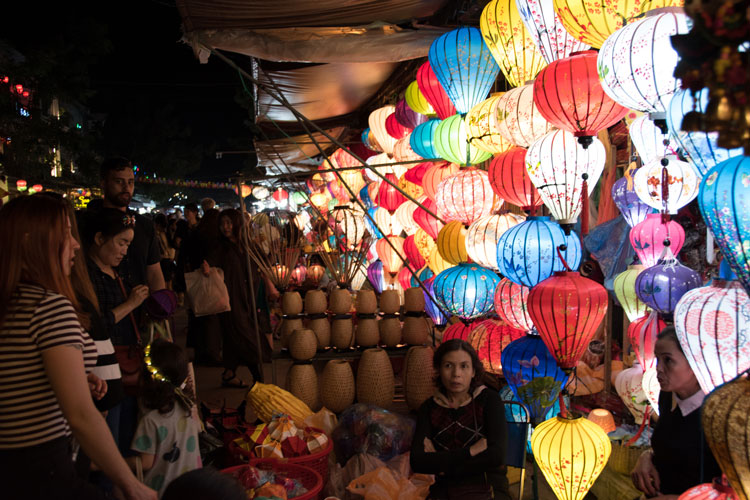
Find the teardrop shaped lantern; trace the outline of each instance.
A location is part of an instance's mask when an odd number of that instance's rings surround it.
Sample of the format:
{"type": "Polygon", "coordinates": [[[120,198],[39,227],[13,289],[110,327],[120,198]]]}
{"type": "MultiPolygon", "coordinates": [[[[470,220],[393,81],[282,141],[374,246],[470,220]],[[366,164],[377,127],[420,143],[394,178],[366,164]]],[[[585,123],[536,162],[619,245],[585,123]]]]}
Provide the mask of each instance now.
{"type": "Polygon", "coordinates": [[[395,111],[387,116],[385,123],[386,130],[389,135],[393,138],[397,140],[401,139],[409,133],[409,129],[398,122],[396,116],[395,111]]]}
{"type": "Polygon", "coordinates": [[[670,316],[681,298],[687,291],[702,286],[702,280],[697,272],[681,264],[671,254],[655,265],[641,272],[636,279],[636,292],[641,301],[656,312],[670,316]]]}
{"type": "Polygon", "coordinates": [[[533,432],[531,440],[533,456],[548,483],[559,500],[582,500],[588,492],[605,467],[611,452],[611,444],[607,435],[600,426],[582,417],[568,418],[559,416],[550,419],[538,425],[533,432]]]}
{"type": "MultiPolygon", "coordinates": [[[[406,197],[399,192],[397,188],[387,182],[383,181],[380,186],[375,202],[382,208],[391,212],[396,210],[402,203],[406,201],[406,197]]],[[[385,175],[385,179],[398,186],[398,180],[394,174],[389,173],[385,175]]]]}
{"type": "Polygon", "coordinates": [[[396,105],[395,118],[398,123],[409,130],[413,130],[418,125],[428,120],[427,116],[414,111],[406,103],[405,99],[401,99],[396,105]]]}
{"type": "Polygon", "coordinates": [[[748,194],[750,186],[750,158],[742,156],[729,159],[717,165],[707,173],[701,184],[698,200],[701,213],[721,252],[732,271],[736,274],[746,291],[750,294],[750,198],[748,194]]]}
{"type": "Polygon", "coordinates": [[[533,85],[533,97],[537,108],[544,118],[553,125],[574,135],[585,148],[597,133],[617,123],[624,117],[628,110],[617,103],[604,92],[597,73],[597,52],[590,49],[553,62],[540,72],[533,85]]]}
{"type": "Polygon", "coordinates": [[[640,366],[644,372],[656,366],[656,360],[654,352],[654,347],[657,339],[657,335],[666,327],[666,323],[660,318],[657,312],[653,312],[636,319],[628,327],[628,337],[632,345],[640,366]]]}
{"type": "Polygon", "coordinates": [[[373,287],[376,293],[380,294],[385,288],[385,284],[383,272],[383,263],[379,260],[375,260],[374,262],[370,263],[367,269],[367,278],[370,283],[373,287]]]}
{"type": "Polygon", "coordinates": [[[403,238],[393,235],[389,235],[377,241],[376,249],[379,259],[383,262],[383,271],[395,277],[403,266],[404,253],[403,248],[403,238]]]}
{"type": "Polygon", "coordinates": [[[501,235],[511,227],[523,222],[524,218],[518,215],[510,213],[503,214],[495,214],[482,217],[474,221],[469,227],[466,234],[466,248],[468,255],[472,260],[489,269],[497,270],[497,244],[501,235]]]}
{"type": "Polygon", "coordinates": [[[539,72],[547,63],[535,44],[530,32],[526,28],[518,8],[514,0],[492,0],[483,9],[480,19],[480,29],[486,43],[510,86],[516,87],[534,79],[539,72]]]}
{"type": "Polygon", "coordinates": [[[448,311],[463,319],[472,319],[483,315],[491,311],[493,307],[493,294],[499,280],[496,274],[476,264],[462,263],[438,274],[435,278],[434,287],[436,299],[442,303],[448,311]]]}
{"type": "Polygon", "coordinates": [[[433,145],[439,157],[444,159],[449,162],[461,165],[474,165],[485,161],[491,157],[491,153],[478,149],[469,142],[468,129],[464,120],[460,114],[456,114],[441,121],[435,129],[434,141],[433,145]]]}
{"type": "Polygon", "coordinates": [[[674,220],[664,223],[660,214],[656,213],[647,214],[644,220],[633,227],[629,234],[629,240],[640,261],[646,268],[654,266],[662,256],[665,250],[665,242],[669,241],[669,248],[674,255],[678,255],[683,246],[685,239],[685,232],[681,225],[674,220]]]}
{"type": "Polygon", "coordinates": [[[502,234],[498,242],[498,267],[501,274],[515,283],[532,288],[542,281],[550,277],[554,271],[562,270],[563,266],[557,255],[558,246],[567,245],[567,240],[561,227],[546,216],[534,216],[528,218],[523,222],[509,229],[502,234]]]}
{"type": "Polygon", "coordinates": [[[482,34],[478,28],[462,26],[440,36],[432,42],[428,55],[428,60],[435,75],[459,114],[466,114],[474,106],[486,98],[500,70],[483,39],[482,34]]]}
{"type": "Polygon", "coordinates": [[[380,231],[384,235],[392,234],[395,235],[399,235],[403,230],[402,226],[395,214],[391,214],[387,209],[381,207],[374,209],[374,219],[380,231]]]}
{"type": "Polygon", "coordinates": [[[529,315],[543,340],[563,370],[572,370],[585,352],[598,327],[606,314],[608,299],[607,291],[603,286],[574,272],[557,272],[552,276],[533,287],[529,293],[528,300],[529,315]]]}
{"type": "Polygon", "coordinates": [[[669,156],[644,165],[636,171],[633,177],[634,189],[641,201],[658,210],[667,211],[672,214],[676,214],[678,210],[689,203],[698,196],[701,178],[698,172],[691,164],[678,160],[676,156],[669,156]]]}
{"type": "Polygon", "coordinates": [[[413,218],[414,213],[418,207],[418,205],[412,201],[404,201],[396,210],[394,214],[399,224],[403,227],[403,231],[408,235],[413,235],[419,228],[419,226],[413,218]]]}
{"type": "Polygon", "coordinates": [[[434,293],[433,282],[434,284],[434,277],[423,281],[424,286],[427,291],[423,290],[425,301],[425,311],[436,326],[442,326],[446,324],[448,317],[438,305],[433,301],[434,293]]]}
{"type": "Polygon", "coordinates": [[[570,132],[556,130],[535,141],[529,148],[525,160],[530,179],[537,189],[545,205],[560,224],[566,226],[573,226],[582,210],[584,197],[588,197],[593,191],[602,173],[606,159],[605,146],[596,138],[592,138],[592,143],[585,149],[570,132]],[[583,187],[587,185],[587,190],[584,194],[583,187]]]}
{"type": "Polygon", "coordinates": [[[492,188],[496,195],[507,202],[518,206],[523,210],[530,213],[543,204],[543,202],[526,169],[525,159],[527,150],[519,147],[512,147],[509,151],[495,155],[489,163],[488,174],[492,188]]]}
{"type": "Polygon", "coordinates": [[[674,314],[675,329],[683,351],[704,392],[709,393],[716,387],[732,379],[750,368],[750,298],[739,282],[714,279],[710,286],[696,288],[685,293],[677,304],[674,314]]]}
{"type": "Polygon", "coordinates": [[[476,352],[486,372],[498,375],[502,375],[501,355],[503,350],[513,341],[524,336],[523,331],[512,328],[498,319],[489,318],[476,323],[469,335],[467,340],[472,346],[476,352]]]}
{"type": "Polygon", "coordinates": [[[613,282],[613,286],[614,292],[620,304],[624,310],[630,322],[632,322],[648,313],[648,307],[638,298],[635,288],[635,281],[637,277],[645,268],[643,265],[630,265],[627,269],[616,276],[613,282]]]}
{"type": "Polygon", "coordinates": [[[403,266],[400,270],[397,276],[398,283],[399,283],[401,288],[404,290],[411,288],[411,283],[414,276],[413,271],[406,266],[403,266]]]}
{"type": "Polygon", "coordinates": [[[494,300],[495,311],[502,319],[515,328],[529,332],[535,329],[528,312],[527,303],[529,288],[515,283],[506,278],[502,278],[499,283],[495,291],[494,300]]]}
{"type": "Polygon", "coordinates": [[[554,8],[553,2],[546,0],[515,0],[518,10],[531,37],[547,63],[568,57],[573,53],[587,50],[590,46],[579,41],[567,32],[554,8]]]}
{"type": "Polygon", "coordinates": [[[440,123],[440,120],[436,119],[432,119],[416,126],[409,139],[411,148],[415,153],[423,158],[429,158],[427,159],[437,158],[438,154],[434,144],[434,139],[435,131],[440,123]]]}
{"type": "Polygon", "coordinates": [[[425,266],[426,262],[424,258],[420,253],[415,242],[415,235],[410,235],[405,238],[404,243],[404,251],[406,256],[413,267],[419,269],[423,268],[425,266]]]}
{"type": "Polygon", "coordinates": [[[461,171],[456,174],[441,181],[438,187],[435,201],[440,215],[447,221],[457,220],[468,226],[478,218],[488,215],[492,212],[495,195],[492,190],[487,172],[472,167],[461,171]]]}
{"type": "Polygon", "coordinates": [[[388,117],[395,112],[395,106],[391,105],[386,105],[371,112],[368,119],[368,123],[376,141],[385,154],[391,155],[397,139],[391,136],[388,132],[386,126],[386,121],[388,117]]]}
{"type": "Polygon", "coordinates": [[[438,188],[439,183],[446,178],[451,176],[459,172],[460,167],[454,163],[439,162],[441,163],[434,163],[433,166],[428,169],[422,180],[422,185],[426,196],[434,201],[438,188]]]}
{"type": "Polygon", "coordinates": [[[415,152],[410,145],[411,133],[410,133],[398,140],[394,146],[393,155],[394,162],[411,162],[420,161],[424,158],[415,152]]]}
{"type": "Polygon", "coordinates": [[[642,382],[642,388],[652,410],[659,416],[659,412],[658,403],[661,390],[660,384],[658,380],[656,367],[654,366],[644,371],[642,382]]]}
{"type": "Polygon", "coordinates": [[[666,156],[678,154],[676,149],[670,145],[670,133],[664,133],[647,115],[642,115],[633,120],[629,126],[629,135],[633,144],[641,159],[643,164],[647,164],[660,159],[666,156]]]}
{"type": "Polygon", "coordinates": [[[404,99],[407,105],[414,111],[423,115],[431,115],[435,114],[435,111],[431,105],[424,96],[418,86],[418,82],[414,79],[407,87],[404,99]]]}
{"type": "Polygon", "coordinates": [[[671,36],[688,33],[687,17],[684,13],[671,11],[660,13],[656,10],[642,19],[631,22],[611,35],[601,46],[598,56],[598,72],[605,92],[617,102],[624,107],[648,113],[661,113],[660,118],[665,118],[666,109],[672,96],[679,86],[673,73],[679,57],[671,44],[671,36]]]}
{"type": "Polygon", "coordinates": [[[654,209],[641,201],[635,191],[631,180],[631,187],[628,186],[628,180],[625,176],[615,181],[612,187],[612,197],[615,204],[622,214],[627,223],[631,228],[644,220],[648,214],[653,213],[654,209]]]}
{"type": "Polygon", "coordinates": [[[493,154],[501,153],[509,149],[512,145],[504,137],[500,132],[499,123],[497,116],[497,108],[503,93],[494,93],[487,99],[479,103],[470,110],[465,119],[467,127],[468,139],[470,144],[480,150],[493,154]]]}
{"type": "Polygon", "coordinates": [[[438,211],[436,203],[428,198],[422,202],[423,207],[418,207],[415,211],[413,217],[416,223],[434,240],[436,240],[440,230],[444,225],[444,224],[424,209],[425,208],[434,214],[438,211]]]}
{"type": "Polygon", "coordinates": [[[533,84],[527,84],[507,91],[501,98],[497,107],[497,119],[499,123],[498,127],[501,134],[510,142],[516,146],[527,148],[537,139],[554,130],[554,126],[547,121],[538,110],[533,98],[533,84]]]}
{"type": "Polygon", "coordinates": [[[436,247],[436,243],[434,239],[422,229],[420,227],[414,235],[414,242],[420,254],[426,261],[428,260],[432,250],[436,247]]]}
{"type": "Polygon", "coordinates": [[[556,361],[538,334],[529,334],[512,342],[504,349],[501,355],[501,361],[505,378],[517,399],[528,409],[532,422],[538,422],[557,401],[564,384],[568,380],[568,376],[558,367],[556,361]]]}
{"type": "Polygon", "coordinates": [[[437,246],[441,256],[447,261],[454,265],[468,261],[468,256],[466,248],[466,236],[467,230],[463,223],[459,221],[452,221],[445,225],[439,232],[437,242],[437,246]]]}
{"type": "Polygon", "coordinates": [[[438,79],[433,70],[429,61],[426,61],[417,71],[416,79],[418,84],[418,87],[424,97],[433,108],[438,118],[442,120],[457,113],[456,109],[438,79]]]}

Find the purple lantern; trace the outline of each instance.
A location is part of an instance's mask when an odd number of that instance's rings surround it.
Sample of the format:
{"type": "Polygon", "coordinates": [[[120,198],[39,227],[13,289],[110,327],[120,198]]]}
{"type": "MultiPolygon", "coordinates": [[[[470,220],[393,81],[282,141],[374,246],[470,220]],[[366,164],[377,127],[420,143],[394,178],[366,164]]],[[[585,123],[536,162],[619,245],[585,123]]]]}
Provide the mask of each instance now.
{"type": "Polygon", "coordinates": [[[633,227],[644,220],[648,214],[653,213],[654,209],[642,202],[635,192],[633,188],[628,189],[628,178],[622,177],[613,183],[611,194],[615,204],[622,214],[629,226],[633,227]]]}
{"type": "Polygon", "coordinates": [[[395,118],[398,123],[412,131],[417,125],[418,125],[427,121],[429,117],[416,112],[409,107],[404,99],[402,99],[397,103],[395,113],[395,118]]]}
{"type": "Polygon", "coordinates": [[[683,265],[669,253],[669,258],[660,260],[656,265],[642,271],[637,277],[635,283],[636,293],[639,299],[653,310],[664,315],[671,315],[680,299],[687,292],[702,285],[701,277],[697,272],[683,265]]]}
{"type": "Polygon", "coordinates": [[[425,311],[436,326],[441,326],[446,324],[448,317],[431,298],[435,296],[433,287],[434,283],[434,276],[422,282],[429,294],[423,290],[425,301],[425,311]]]}
{"type": "Polygon", "coordinates": [[[376,260],[370,264],[367,269],[367,277],[377,294],[381,294],[385,286],[385,281],[383,271],[383,265],[380,260],[376,260]]]}

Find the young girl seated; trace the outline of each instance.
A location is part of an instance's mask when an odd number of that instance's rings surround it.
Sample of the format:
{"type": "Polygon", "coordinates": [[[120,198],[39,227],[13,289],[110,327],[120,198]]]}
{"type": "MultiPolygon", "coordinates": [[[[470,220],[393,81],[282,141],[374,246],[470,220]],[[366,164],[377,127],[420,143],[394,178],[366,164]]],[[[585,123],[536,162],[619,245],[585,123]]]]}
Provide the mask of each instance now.
{"type": "Polygon", "coordinates": [[[140,401],[144,414],[140,420],[132,444],[132,450],[138,452],[140,456],[129,458],[130,465],[135,467],[137,457],[141,459],[144,475],[144,483],[158,491],[160,498],[169,483],[183,473],[202,467],[198,442],[199,424],[191,415],[193,401],[183,392],[188,373],[188,361],[184,350],[176,344],[161,340],[157,340],[145,348],[146,375],[140,401]]]}

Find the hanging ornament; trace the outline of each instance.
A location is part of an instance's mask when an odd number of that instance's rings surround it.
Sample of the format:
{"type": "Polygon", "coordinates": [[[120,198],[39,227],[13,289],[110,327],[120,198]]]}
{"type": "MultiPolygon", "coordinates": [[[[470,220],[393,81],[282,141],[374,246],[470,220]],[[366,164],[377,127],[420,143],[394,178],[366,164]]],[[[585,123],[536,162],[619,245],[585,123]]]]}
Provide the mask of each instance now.
{"type": "Polygon", "coordinates": [[[489,318],[477,323],[472,329],[467,340],[472,346],[476,352],[486,372],[498,375],[502,375],[501,355],[503,350],[513,341],[524,336],[523,331],[515,329],[497,319],[489,318]]]}
{"type": "Polygon", "coordinates": [[[390,212],[395,211],[402,203],[406,201],[406,197],[394,186],[398,184],[398,179],[392,172],[385,175],[386,180],[381,183],[375,202],[382,208],[390,212]]]}
{"type": "Polygon", "coordinates": [[[491,186],[496,195],[507,202],[518,206],[523,210],[532,214],[538,206],[542,206],[543,202],[526,169],[525,159],[527,150],[519,147],[513,147],[507,151],[494,156],[489,165],[488,174],[491,186]]]}
{"type": "Polygon", "coordinates": [[[678,500],[735,500],[738,498],[736,494],[729,484],[725,476],[719,478],[714,478],[711,483],[704,483],[691,488],[680,495],[678,500]]]}
{"type": "Polygon", "coordinates": [[[380,233],[381,232],[385,235],[399,235],[403,230],[403,228],[395,214],[391,214],[387,209],[381,207],[374,210],[374,218],[380,233]]]}
{"type": "Polygon", "coordinates": [[[614,292],[628,319],[632,322],[646,314],[649,310],[644,303],[640,301],[636,293],[635,286],[635,282],[637,275],[646,268],[642,265],[630,265],[627,269],[616,276],[613,282],[613,286],[614,292]]]}
{"type": "Polygon", "coordinates": [[[368,123],[376,141],[385,154],[391,156],[397,139],[393,137],[388,133],[386,121],[388,117],[395,112],[395,106],[391,105],[386,105],[371,112],[368,119],[368,123]]]}
{"type": "Polygon", "coordinates": [[[456,339],[467,340],[472,330],[476,323],[464,323],[459,321],[447,327],[443,333],[442,342],[443,343],[449,340],[456,339]]]}
{"type": "Polygon", "coordinates": [[[622,401],[634,418],[635,422],[639,423],[643,421],[649,404],[648,399],[643,389],[642,383],[644,370],[637,362],[631,367],[623,370],[615,377],[615,388],[622,401]]]}
{"type": "Polygon", "coordinates": [[[423,290],[425,301],[425,311],[436,326],[443,326],[447,321],[447,316],[437,304],[433,301],[434,295],[434,290],[433,285],[434,281],[434,277],[426,280],[423,283],[426,290],[423,290]]]}
{"type": "Polygon", "coordinates": [[[435,240],[421,228],[416,231],[414,235],[414,242],[420,254],[426,260],[428,259],[433,248],[437,247],[436,246],[435,240]]]}
{"type": "Polygon", "coordinates": [[[435,111],[431,105],[424,96],[418,86],[418,82],[414,79],[407,87],[405,94],[405,102],[414,112],[424,115],[431,115],[435,114],[435,111]]]}
{"type": "Polygon", "coordinates": [[[353,250],[362,240],[366,232],[366,227],[364,213],[359,210],[355,210],[347,206],[336,206],[329,214],[329,225],[333,230],[339,245],[345,250],[353,250]]]}
{"type": "Polygon", "coordinates": [[[385,123],[386,130],[389,135],[394,139],[398,140],[404,137],[409,133],[409,129],[399,123],[397,119],[394,110],[394,112],[387,116],[385,123]]]}
{"type": "Polygon", "coordinates": [[[669,133],[665,133],[658,127],[654,123],[648,116],[642,115],[635,119],[628,127],[630,137],[633,144],[641,159],[643,164],[648,164],[669,155],[675,156],[677,152],[670,144],[670,137],[669,133]]]}
{"type": "Polygon", "coordinates": [[[371,129],[368,127],[362,132],[361,136],[361,140],[365,147],[372,151],[379,152],[383,152],[382,148],[379,145],[371,129]]]}
{"type": "Polygon", "coordinates": [[[691,164],[678,160],[676,156],[669,156],[644,165],[636,171],[633,177],[634,190],[642,202],[658,210],[665,210],[672,214],[676,214],[678,210],[689,203],[698,196],[701,178],[699,174],[691,164]]]}
{"type": "Polygon", "coordinates": [[[403,247],[403,238],[393,235],[389,235],[377,241],[376,249],[378,257],[382,262],[384,272],[390,274],[392,278],[396,276],[403,265],[404,254],[403,247]]]}
{"type": "Polygon", "coordinates": [[[493,293],[500,279],[494,273],[476,264],[462,263],[454,267],[444,270],[435,277],[434,288],[436,299],[442,303],[448,311],[464,319],[472,319],[484,315],[493,309],[493,293]]]}
{"type": "MultiPolygon", "coordinates": [[[[408,169],[402,165],[391,165],[392,161],[388,154],[384,153],[379,154],[369,157],[366,161],[368,168],[364,169],[365,176],[371,181],[377,182],[381,182],[383,177],[388,173],[392,173],[397,179],[408,169]]],[[[371,192],[370,197],[374,199],[374,196],[371,192]]]]}
{"type": "Polygon", "coordinates": [[[418,87],[422,94],[433,108],[438,118],[442,120],[457,113],[456,109],[442,86],[434,72],[430,62],[426,61],[418,70],[416,79],[418,83],[418,87]]]}
{"type": "Polygon", "coordinates": [[[407,290],[407,289],[411,288],[411,283],[414,276],[413,271],[406,266],[403,266],[399,272],[397,276],[397,280],[403,290],[407,290]]]}
{"type": "Polygon", "coordinates": [[[527,84],[510,90],[502,95],[497,106],[497,119],[499,123],[498,128],[501,134],[510,142],[516,146],[527,148],[537,139],[554,130],[554,126],[547,121],[538,110],[533,98],[533,84],[527,84]]]}
{"type": "Polygon", "coordinates": [[[437,246],[441,256],[447,261],[454,265],[468,261],[468,256],[466,248],[466,236],[467,230],[461,221],[452,221],[445,225],[439,232],[437,242],[437,246]]]}
{"type": "Polygon", "coordinates": [[[411,148],[417,155],[428,159],[437,158],[438,154],[434,144],[435,131],[441,122],[440,120],[432,119],[418,125],[410,135],[409,142],[411,148]]]}
{"type": "Polygon", "coordinates": [[[414,199],[418,199],[422,198],[424,194],[423,190],[421,186],[412,182],[408,181],[406,177],[406,172],[398,179],[398,184],[401,189],[405,194],[405,195],[414,199]]]}
{"type": "Polygon", "coordinates": [[[636,278],[636,292],[640,300],[647,306],[655,311],[668,316],[672,314],[680,298],[688,291],[702,285],[702,280],[697,272],[679,263],[669,251],[666,258],[660,260],[657,264],[642,271],[636,278]]]}
{"type": "Polygon", "coordinates": [[[405,99],[401,99],[396,105],[395,118],[398,123],[409,130],[413,130],[418,125],[428,120],[427,116],[414,111],[408,106],[405,99]]]}
{"type": "Polygon", "coordinates": [[[654,348],[658,334],[666,327],[666,323],[662,321],[657,312],[652,312],[633,321],[628,327],[628,337],[632,345],[640,366],[644,371],[655,367],[656,359],[655,360],[654,348]]]}
{"type": "Polygon", "coordinates": [[[468,139],[470,144],[480,150],[493,154],[501,153],[509,149],[512,145],[504,137],[501,133],[499,127],[500,123],[497,116],[497,109],[503,93],[494,93],[487,99],[479,103],[470,110],[465,119],[467,127],[468,139]]]}
{"type": "Polygon", "coordinates": [[[459,172],[460,168],[459,166],[453,163],[439,162],[441,163],[434,163],[432,167],[429,167],[422,180],[422,185],[425,195],[429,198],[434,201],[438,188],[439,183],[446,178],[451,176],[459,172]]]}
{"type": "Polygon", "coordinates": [[[424,176],[428,169],[432,166],[432,162],[424,162],[409,168],[404,174],[404,179],[421,187],[424,176]]]}
{"type": "Polygon", "coordinates": [[[398,140],[394,146],[393,156],[394,162],[411,162],[420,161],[424,158],[415,152],[410,145],[411,133],[410,133],[398,140]]]}
{"type": "Polygon", "coordinates": [[[656,265],[668,245],[673,255],[678,255],[683,246],[685,239],[685,230],[675,221],[671,220],[665,224],[662,220],[662,216],[656,212],[648,215],[643,221],[637,224],[630,230],[629,239],[641,263],[647,268],[656,265]],[[669,244],[665,244],[668,240],[669,244]]]}
{"type": "Polygon", "coordinates": [[[439,253],[437,245],[431,248],[429,257],[426,260],[429,267],[433,272],[434,274],[438,275],[443,271],[448,269],[452,267],[451,263],[445,260],[439,253]]]}
{"type": "Polygon", "coordinates": [[[456,114],[441,121],[436,128],[433,145],[438,156],[449,162],[461,165],[474,165],[485,161],[491,157],[491,153],[486,152],[479,149],[470,144],[468,134],[468,129],[464,120],[460,114],[456,114]]]}
{"type": "Polygon", "coordinates": [[[380,260],[376,260],[370,264],[367,269],[367,278],[370,283],[378,295],[385,289],[385,284],[383,272],[383,265],[380,260]]]}
{"type": "Polygon", "coordinates": [[[658,380],[656,367],[654,366],[644,371],[642,382],[642,388],[652,410],[659,416],[659,407],[658,403],[661,390],[660,384],[658,380]]]}
{"type": "Polygon", "coordinates": [[[497,244],[502,234],[508,229],[524,221],[524,217],[510,213],[489,215],[479,218],[470,225],[466,233],[466,250],[470,258],[484,267],[498,271],[497,262],[497,244]]]}
{"type": "Polygon", "coordinates": [[[589,46],[577,40],[567,32],[554,8],[553,2],[546,0],[515,0],[518,10],[531,37],[547,63],[568,57],[573,53],[587,50],[589,46]]]}
{"type": "Polygon", "coordinates": [[[438,187],[435,201],[440,215],[447,221],[459,220],[467,226],[477,219],[490,214],[494,205],[494,196],[487,173],[475,168],[463,169],[454,175],[441,181],[438,187]]]}
{"type": "Polygon", "coordinates": [[[416,244],[414,235],[410,235],[405,238],[404,243],[404,252],[409,261],[414,268],[420,269],[424,267],[426,263],[424,257],[420,254],[416,244]]]}
{"type": "Polygon", "coordinates": [[[418,205],[412,201],[405,201],[395,211],[394,215],[398,222],[403,227],[403,231],[408,235],[413,235],[419,228],[419,226],[413,218],[414,213],[418,207],[418,205]]]}
{"type": "Polygon", "coordinates": [[[622,214],[628,224],[631,228],[644,220],[648,214],[653,213],[654,209],[642,202],[634,190],[632,185],[628,187],[632,182],[627,177],[623,177],[615,181],[612,187],[612,197],[615,204],[622,214]]]}
{"type": "Polygon", "coordinates": [[[506,278],[502,278],[499,283],[495,291],[494,300],[494,307],[497,315],[513,327],[527,332],[528,333],[535,329],[532,321],[528,313],[527,303],[529,288],[515,283],[506,278]]]}

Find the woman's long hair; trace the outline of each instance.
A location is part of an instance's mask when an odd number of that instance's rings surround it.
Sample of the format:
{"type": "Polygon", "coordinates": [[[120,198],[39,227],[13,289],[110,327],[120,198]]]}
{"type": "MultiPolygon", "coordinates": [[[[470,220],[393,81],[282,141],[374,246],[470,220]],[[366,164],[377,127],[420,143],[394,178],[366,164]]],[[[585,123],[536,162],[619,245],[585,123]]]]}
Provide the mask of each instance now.
{"type": "Polygon", "coordinates": [[[446,388],[442,381],[440,374],[440,367],[443,359],[448,352],[459,351],[465,351],[470,357],[475,374],[470,383],[469,393],[472,394],[476,388],[482,384],[482,379],[484,375],[484,368],[474,348],[467,342],[461,339],[451,339],[441,344],[436,351],[433,358],[433,366],[436,375],[434,381],[439,391],[446,394],[446,388]]]}
{"type": "Polygon", "coordinates": [[[0,256],[0,326],[2,326],[11,306],[12,299],[20,283],[30,283],[67,297],[78,312],[80,308],[69,277],[65,275],[61,262],[62,254],[68,234],[69,206],[66,200],[39,194],[28,196],[21,196],[10,201],[0,211],[0,256]]]}

